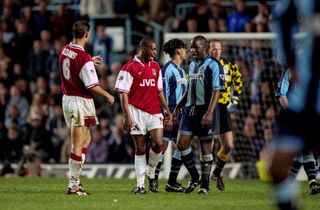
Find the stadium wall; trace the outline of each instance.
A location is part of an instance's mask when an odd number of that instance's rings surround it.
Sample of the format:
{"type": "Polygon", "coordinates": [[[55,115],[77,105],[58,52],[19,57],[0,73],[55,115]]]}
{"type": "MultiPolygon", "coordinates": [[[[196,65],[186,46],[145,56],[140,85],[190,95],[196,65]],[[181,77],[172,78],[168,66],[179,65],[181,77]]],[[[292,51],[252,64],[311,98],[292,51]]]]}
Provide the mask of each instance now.
{"type": "MultiPolygon", "coordinates": [[[[135,172],[134,165],[130,164],[86,164],[83,169],[82,176],[88,178],[106,178],[123,179],[121,178],[135,179],[135,172]]],[[[68,177],[68,164],[41,164],[42,172],[43,177],[68,177]]],[[[241,171],[244,165],[240,163],[228,163],[224,169],[223,174],[226,179],[233,179],[244,178],[241,171]]],[[[183,166],[179,174],[178,179],[190,179],[188,172],[184,166],[183,166]]],[[[298,174],[297,179],[302,181],[303,180],[307,180],[307,177],[302,167],[298,174]]],[[[167,179],[168,175],[164,173],[160,173],[159,179],[167,179]]],[[[12,169],[17,169],[19,164],[12,164],[12,169]]],[[[1,163],[0,167],[0,171],[2,170],[3,166],[1,163]]],[[[33,167],[32,165],[26,166],[27,167],[33,167]]],[[[200,166],[198,166],[198,167],[200,171],[200,166]]]]}

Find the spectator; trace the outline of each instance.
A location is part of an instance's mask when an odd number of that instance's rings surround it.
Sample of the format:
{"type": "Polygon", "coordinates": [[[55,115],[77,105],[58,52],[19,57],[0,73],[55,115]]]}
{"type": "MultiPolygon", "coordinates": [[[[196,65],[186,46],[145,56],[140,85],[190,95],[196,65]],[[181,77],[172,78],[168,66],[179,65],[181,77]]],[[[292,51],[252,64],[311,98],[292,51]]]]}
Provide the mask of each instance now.
{"type": "Polygon", "coordinates": [[[25,146],[26,145],[30,146],[32,152],[35,157],[35,160],[47,163],[52,161],[52,144],[49,138],[48,139],[49,134],[46,130],[42,119],[41,116],[32,116],[30,124],[28,124],[27,130],[24,139],[25,146]]]}
{"type": "Polygon", "coordinates": [[[14,31],[14,22],[17,17],[14,13],[17,10],[14,10],[14,5],[12,1],[10,0],[5,0],[3,3],[3,5],[0,12],[3,13],[0,16],[0,20],[6,23],[8,27],[8,31],[14,31]]]}
{"type": "Polygon", "coordinates": [[[12,61],[15,62],[24,63],[27,56],[32,46],[32,38],[27,32],[27,27],[25,22],[20,20],[17,20],[15,25],[16,27],[16,34],[15,34],[10,42],[9,47],[10,47],[10,51],[9,55],[12,57],[12,61]]]}
{"type": "Polygon", "coordinates": [[[230,13],[227,18],[227,27],[229,32],[245,32],[245,30],[246,24],[250,24],[252,17],[246,10],[246,5],[244,0],[234,0],[235,8],[235,12],[230,13]]]}
{"type": "Polygon", "coordinates": [[[108,88],[107,88],[109,92],[113,93],[115,92],[114,89],[116,81],[116,79],[121,69],[122,65],[122,64],[118,62],[114,62],[113,64],[112,62],[111,68],[111,72],[112,74],[106,77],[108,78],[106,78],[107,82],[108,88]]]}
{"type": "Polygon", "coordinates": [[[6,145],[5,146],[5,152],[6,160],[10,162],[16,162],[16,163],[21,159],[22,155],[22,138],[17,127],[18,126],[13,126],[8,129],[6,145]]]}
{"type": "Polygon", "coordinates": [[[43,48],[42,44],[40,40],[34,40],[33,44],[33,48],[31,52],[29,53],[27,57],[26,68],[26,72],[28,77],[30,81],[35,81],[39,75],[45,75],[45,68],[46,60],[48,56],[48,52],[44,51],[43,48]]]}
{"type": "MultiPolygon", "coordinates": [[[[96,1],[88,0],[81,0],[80,3],[80,15],[83,16],[92,16],[102,14],[107,14],[112,15],[113,13],[113,0],[107,0],[109,1],[101,0],[94,0],[96,1]]],[[[127,4],[126,7],[128,6],[127,4]]]]}
{"type": "Polygon", "coordinates": [[[209,31],[212,32],[226,32],[227,28],[226,23],[226,16],[225,12],[221,6],[219,0],[209,0],[209,18],[208,22],[209,26],[209,31]]]}
{"type": "Polygon", "coordinates": [[[46,75],[48,75],[49,79],[49,85],[51,85],[54,83],[60,84],[61,83],[59,75],[58,52],[59,53],[62,48],[66,43],[66,37],[62,37],[64,36],[60,37],[59,37],[54,40],[54,47],[49,49],[48,54],[48,56],[46,62],[46,75]]]}
{"type": "Polygon", "coordinates": [[[8,73],[9,73],[8,76],[8,80],[10,81],[7,81],[8,86],[10,86],[14,84],[17,80],[22,79],[26,80],[27,77],[24,70],[22,65],[20,64],[22,63],[18,63],[16,62],[12,64],[11,63],[11,67],[8,73]]]}
{"type": "Polygon", "coordinates": [[[47,0],[38,0],[39,7],[39,11],[38,12],[34,14],[34,36],[35,38],[39,38],[39,37],[41,30],[46,29],[50,29],[52,26],[51,20],[52,14],[47,8],[48,7],[48,3],[47,0]]]}
{"type": "Polygon", "coordinates": [[[0,50],[0,81],[6,81],[8,78],[8,69],[11,59],[5,54],[3,49],[1,47],[0,50]]]}
{"type": "Polygon", "coordinates": [[[123,118],[120,114],[115,117],[115,122],[111,129],[111,133],[108,139],[109,149],[109,157],[108,161],[110,162],[119,163],[129,163],[133,162],[134,158],[134,151],[132,143],[133,142],[131,138],[128,134],[124,132],[123,122],[123,118]]]}
{"type": "Polygon", "coordinates": [[[34,85],[33,89],[34,87],[33,92],[37,92],[37,93],[41,94],[42,97],[47,97],[47,95],[49,92],[49,88],[46,78],[43,76],[38,76],[36,80],[35,87],[34,85]]]}
{"type": "MultiPolygon", "coordinates": [[[[56,37],[63,36],[67,36],[68,40],[72,38],[72,30],[73,18],[69,11],[67,9],[67,4],[60,3],[58,6],[56,13],[51,17],[52,27],[53,25],[52,31],[54,36],[56,37]]],[[[97,1],[92,1],[95,2],[97,1]]]]}
{"type": "Polygon", "coordinates": [[[17,79],[14,84],[19,90],[22,96],[24,96],[27,100],[29,105],[31,103],[32,99],[32,95],[30,91],[29,83],[30,82],[26,80],[26,79],[22,77],[22,78],[17,79]]]}
{"type": "MultiPolygon", "coordinates": [[[[0,162],[4,162],[5,160],[6,145],[7,137],[7,130],[4,125],[4,122],[0,120],[0,162]]],[[[0,119],[4,119],[2,118],[0,118],[0,119]]]]}
{"type": "Polygon", "coordinates": [[[48,116],[48,105],[44,102],[45,98],[44,98],[38,93],[34,93],[32,98],[32,102],[30,106],[30,108],[28,114],[28,118],[27,118],[29,123],[31,123],[32,119],[39,118],[43,119],[43,121],[44,123],[48,116]]]}
{"type": "Polygon", "coordinates": [[[121,18],[126,18],[131,17],[140,13],[137,3],[137,1],[127,0],[113,0],[114,2],[114,8],[113,8],[115,15],[121,18]]]}
{"type": "Polygon", "coordinates": [[[89,163],[105,163],[107,160],[109,154],[108,149],[108,144],[106,140],[102,137],[102,133],[101,132],[100,127],[96,127],[93,129],[92,136],[92,141],[86,155],[86,161],[89,163]]]}
{"type": "Polygon", "coordinates": [[[269,14],[268,7],[265,1],[261,0],[258,5],[258,14],[254,17],[253,21],[256,27],[256,32],[269,32],[270,30],[269,23],[270,25],[271,15],[269,14]]]}
{"type": "Polygon", "coordinates": [[[4,52],[6,55],[9,55],[9,46],[7,42],[5,42],[5,32],[2,26],[4,25],[2,24],[0,24],[0,47],[4,52]]]}
{"type": "Polygon", "coordinates": [[[46,29],[42,29],[44,30],[41,30],[40,35],[40,42],[43,50],[47,52],[52,48],[53,48],[52,39],[52,35],[50,31],[46,29]]]}
{"type": "Polygon", "coordinates": [[[180,26],[179,29],[180,31],[195,32],[209,32],[208,19],[208,5],[206,0],[202,0],[197,3],[197,7],[194,10],[187,14],[187,15],[184,21],[182,21],[180,26]]]}
{"type": "Polygon", "coordinates": [[[34,18],[34,14],[32,12],[32,7],[31,5],[27,5],[23,7],[21,11],[20,19],[26,23],[27,31],[27,32],[30,36],[34,37],[34,29],[35,25],[34,18]]]}
{"type": "Polygon", "coordinates": [[[96,29],[96,35],[93,41],[93,54],[96,55],[101,55],[101,56],[103,59],[103,63],[104,63],[110,68],[112,61],[113,46],[113,42],[112,38],[106,35],[106,27],[103,25],[98,25],[96,29]]]}
{"type": "MultiPolygon", "coordinates": [[[[27,100],[23,95],[22,97],[20,90],[16,87],[18,86],[13,85],[10,89],[10,95],[8,103],[7,103],[5,115],[6,120],[9,120],[9,122],[11,121],[10,118],[11,118],[10,114],[12,114],[11,109],[15,109],[12,107],[16,107],[17,111],[19,112],[18,117],[18,122],[19,128],[23,128],[26,124],[27,115],[29,108],[29,104],[27,100]]],[[[6,125],[7,128],[9,128],[10,123],[6,125]]],[[[16,113],[12,113],[14,114],[15,117],[16,115],[16,113]]]]}
{"type": "Polygon", "coordinates": [[[53,146],[52,151],[53,149],[53,157],[55,161],[56,162],[60,162],[61,153],[61,149],[65,138],[66,140],[68,136],[68,129],[67,129],[65,121],[64,121],[62,108],[61,106],[56,104],[55,106],[54,104],[54,115],[52,118],[48,119],[48,124],[47,129],[49,132],[51,137],[51,141],[53,146]]]}
{"type": "Polygon", "coordinates": [[[2,121],[2,123],[4,122],[6,106],[8,101],[8,96],[9,96],[7,87],[6,87],[5,83],[0,81],[0,124],[2,121]]]}

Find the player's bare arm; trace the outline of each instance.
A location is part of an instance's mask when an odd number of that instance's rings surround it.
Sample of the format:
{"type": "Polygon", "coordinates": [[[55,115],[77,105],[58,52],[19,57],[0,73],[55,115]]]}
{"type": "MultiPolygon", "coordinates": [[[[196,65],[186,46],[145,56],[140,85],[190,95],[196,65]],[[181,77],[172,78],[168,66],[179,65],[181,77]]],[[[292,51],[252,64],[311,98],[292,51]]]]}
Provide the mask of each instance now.
{"type": "Polygon", "coordinates": [[[210,104],[209,104],[207,112],[204,115],[201,121],[201,125],[204,127],[211,125],[213,118],[213,112],[215,108],[218,101],[219,95],[220,97],[220,92],[217,90],[216,90],[212,92],[212,95],[210,100],[210,104]]]}
{"type": "Polygon", "coordinates": [[[282,108],[285,109],[288,107],[288,100],[286,96],[280,96],[279,98],[279,102],[282,108]]]}
{"type": "Polygon", "coordinates": [[[113,105],[115,100],[114,97],[115,96],[113,96],[99,86],[94,86],[96,87],[93,87],[90,89],[91,91],[104,97],[105,97],[106,100],[109,105],[113,105]]]}
{"type": "Polygon", "coordinates": [[[128,94],[126,93],[120,93],[120,98],[121,106],[123,111],[124,119],[124,127],[125,131],[130,132],[132,127],[133,123],[131,116],[129,112],[128,105],[128,94]]]}
{"type": "Polygon", "coordinates": [[[182,98],[175,108],[172,114],[172,119],[174,124],[177,125],[179,122],[178,121],[180,113],[181,108],[186,104],[187,100],[187,92],[189,91],[186,91],[182,97],[182,98]]]}
{"type": "Polygon", "coordinates": [[[165,97],[163,91],[159,91],[158,95],[162,108],[163,106],[164,114],[164,126],[165,130],[171,130],[172,128],[172,115],[166,102],[165,97]]]}

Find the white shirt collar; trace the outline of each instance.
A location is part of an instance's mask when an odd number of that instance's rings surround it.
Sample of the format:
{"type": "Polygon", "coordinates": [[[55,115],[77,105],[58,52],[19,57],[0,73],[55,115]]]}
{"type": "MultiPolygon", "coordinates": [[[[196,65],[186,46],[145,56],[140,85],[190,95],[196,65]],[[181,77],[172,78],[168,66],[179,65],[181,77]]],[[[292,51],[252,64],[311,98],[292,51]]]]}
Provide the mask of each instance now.
{"type": "Polygon", "coordinates": [[[78,49],[85,51],[83,47],[79,45],[73,44],[75,43],[70,42],[69,45],[70,47],[78,49]]]}

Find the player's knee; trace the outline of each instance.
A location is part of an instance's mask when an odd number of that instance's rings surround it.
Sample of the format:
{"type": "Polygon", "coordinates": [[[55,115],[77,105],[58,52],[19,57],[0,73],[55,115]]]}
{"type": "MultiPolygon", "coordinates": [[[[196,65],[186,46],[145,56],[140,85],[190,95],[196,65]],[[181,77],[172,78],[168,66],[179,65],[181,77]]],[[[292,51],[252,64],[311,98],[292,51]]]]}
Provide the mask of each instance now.
{"type": "Polygon", "coordinates": [[[163,142],[161,141],[157,142],[154,142],[152,145],[153,150],[156,151],[163,151],[163,142]]]}
{"type": "Polygon", "coordinates": [[[136,151],[136,152],[141,153],[145,153],[146,149],[146,146],[144,145],[136,145],[136,149],[135,147],[136,151]]]}
{"type": "Polygon", "coordinates": [[[234,147],[234,146],[233,142],[228,142],[226,145],[226,150],[225,148],[226,152],[226,153],[230,153],[230,152],[234,147]]]}
{"type": "Polygon", "coordinates": [[[179,151],[182,151],[188,148],[187,146],[180,141],[179,141],[177,145],[179,151]]]}

